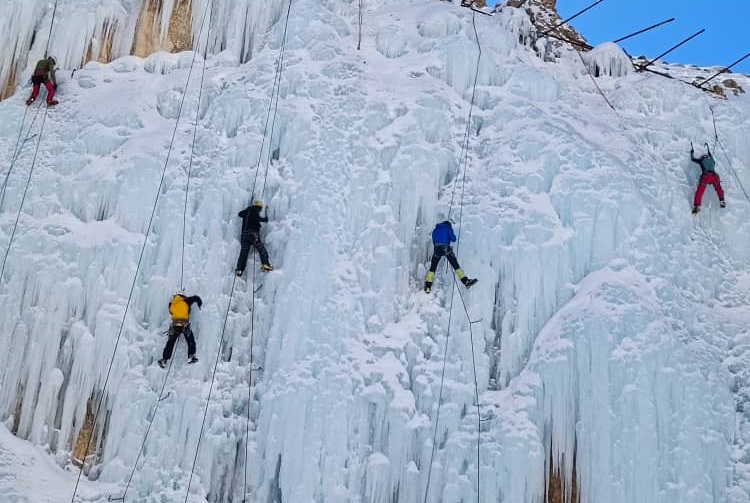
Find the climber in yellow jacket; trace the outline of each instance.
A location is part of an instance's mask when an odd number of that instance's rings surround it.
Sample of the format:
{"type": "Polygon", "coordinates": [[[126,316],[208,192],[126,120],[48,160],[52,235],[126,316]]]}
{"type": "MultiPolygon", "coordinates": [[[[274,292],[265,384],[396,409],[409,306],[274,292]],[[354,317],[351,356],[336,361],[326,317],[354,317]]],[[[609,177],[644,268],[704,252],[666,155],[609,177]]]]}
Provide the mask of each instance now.
{"type": "Polygon", "coordinates": [[[198,307],[202,308],[202,299],[196,295],[187,297],[181,294],[175,294],[170,301],[169,306],[169,311],[171,316],[172,322],[168,332],[168,340],[164,348],[162,358],[158,362],[161,368],[166,368],[168,362],[171,357],[176,342],[180,335],[184,335],[186,341],[188,346],[188,363],[195,363],[199,361],[196,355],[196,345],[194,335],[190,327],[189,319],[191,307],[193,303],[197,303],[198,307]]]}

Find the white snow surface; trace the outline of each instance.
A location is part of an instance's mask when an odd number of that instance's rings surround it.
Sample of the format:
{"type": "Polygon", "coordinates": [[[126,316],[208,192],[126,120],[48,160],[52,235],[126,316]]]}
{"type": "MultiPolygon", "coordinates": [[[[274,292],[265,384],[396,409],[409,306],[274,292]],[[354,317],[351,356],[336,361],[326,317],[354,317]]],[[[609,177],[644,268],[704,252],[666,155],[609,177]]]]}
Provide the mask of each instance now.
{"type": "MultiPolygon", "coordinates": [[[[357,2],[295,0],[291,7],[277,114],[270,143],[263,136],[288,4],[269,0],[260,8],[215,17],[207,61],[199,56],[186,86],[193,53],[120,58],[107,65],[89,63],[72,78],[61,78],[58,108],[23,111],[28,86],[0,105],[0,155],[6,176],[24,117],[21,152],[10,173],[0,216],[0,243],[7,246],[30,178],[0,289],[0,417],[0,481],[4,502],[70,501],[77,471],[69,457],[89,400],[107,387],[97,431],[105,439],[77,497],[95,503],[122,495],[132,470],[126,501],[257,502],[543,502],[550,463],[570,482],[574,466],[581,503],[747,503],[750,499],[750,251],[749,201],[740,185],[750,188],[750,101],[745,94],[720,101],[675,79],[616,71],[597,81],[617,111],[600,97],[575,52],[563,50],[554,62],[537,58],[525,12],[507,7],[493,17],[474,15],[481,51],[465,164],[461,157],[478,56],[471,11],[446,2],[365,2],[362,48],[357,52],[357,2]],[[180,286],[183,210],[196,109],[199,119],[187,203],[184,287],[205,300],[192,316],[201,361],[188,367],[182,342],[178,343],[162,401],[156,401],[167,373],[157,366],[168,321],[167,300],[180,286]],[[237,280],[230,304],[240,222],[236,215],[253,197],[265,200],[270,221],[263,230],[275,272],[237,280]],[[429,234],[439,215],[457,218],[457,257],[477,285],[466,292],[441,264],[431,296],[420,291],[431,250],[429,234]],[[713,148],[729,204],[723,211],[710,187],[698,217],[689,214],[699,169],[689,161],[689,142],[713,148]],[[187,491],[210,386],[212,391],[193,478],[187,491]],[[186,97],[169,160],[167,154],[182,96],[186,97]],[[202,65],[207,67],[200,105],[197,98],[202,65]],[[152,420],[142,457],[135,459],[152,420]],[[713,110],[721,144],[714,144],[713,110]],[[251,189],[268,175],[265,191],[251,189]],[[252,51],[243,36],[255,32],[252,51]]],[[[55,46],[75,66],[71,27],[74,9],[63,11],[55,46]]],[[[132,23],[132,6],[104,1],[108,14],[132,23]]],[[[28,47],[22,26],[3,37],[28,47]]],[[[244,2],[217,2],[217,11],[244,2]]]]}

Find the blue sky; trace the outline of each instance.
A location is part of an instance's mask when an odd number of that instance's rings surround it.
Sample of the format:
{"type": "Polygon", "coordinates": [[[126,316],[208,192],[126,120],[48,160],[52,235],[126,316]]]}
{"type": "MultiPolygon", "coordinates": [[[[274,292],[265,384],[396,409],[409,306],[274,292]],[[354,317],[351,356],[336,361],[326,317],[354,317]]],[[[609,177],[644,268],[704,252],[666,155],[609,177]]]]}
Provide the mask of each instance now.
{"type": "MultiPolygon", "coordinates": [[[[671,17],[676,18],[672,23],[620,43],[633,56],[644,55],[648,57],[656,56],[702,28],[707,29],[704,33],[663,58],[670,63],[690,63],[702,66],[726,66],[750,51],[750,38],[746,35],[750,26],[750,0],[604,0],[603,2],[570,23],[593,45],[609,40],[613,40],[671,17]]],[[[557,8],[563,18],[569,17],[596,0],[557,0],[557,8]]],[[[735,72],[750,74],[750,57],[731,70],[735,72]]]]}

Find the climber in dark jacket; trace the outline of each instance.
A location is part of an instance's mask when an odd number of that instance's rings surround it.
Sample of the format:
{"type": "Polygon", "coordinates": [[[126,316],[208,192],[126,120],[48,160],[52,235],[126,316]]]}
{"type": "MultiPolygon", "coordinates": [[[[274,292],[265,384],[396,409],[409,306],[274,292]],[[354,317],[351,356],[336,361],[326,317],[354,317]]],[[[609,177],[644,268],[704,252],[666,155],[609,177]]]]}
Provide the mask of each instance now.
{"type": "Polygon", "coordinates": [[[47,90],[47,98],[46,102],[48,106],[58,105],[58,101],[54,99],[55,93],[57,86],[55,72],[56,61],[52,56],[38,61],[31,78],[32,84],[32,94],[26,102],[27,105],[31,105],[36,99],[40,91],[41,84],[44,84],[47,90]]]}
{"type": "Polygon", "coordinates": [[[165,368],[173,352],[174,346],[180,335],[184,335],[188,346],[188,363],[195,363],[199,361],[196,355],[196,345],[194,335],[190,327],[189,318],[192,304],[197,303],[198,307],[202,308],[202,299],[196,295],[187,297],[179,293],[173,295],[169,303],[169,310],[172,322],[168,331],[168,339],[163,351],[162,359],[158,361],[160,367],[165,368]]]}
{"type": "Polygon", "coordinates": [[[477,282],[477,279],[467,278],[460,267],[451,247],[451,243],[456,241],[456,237],[452,228],[451,222],[447,220],[436,225],[432,233],[432,237],[434,248],[430,268],[427,274],[424,289],[425,293],[430,293],[436,270],[442,257],[446,256],[449,262],[454,269],[456,275],[467,289],[477,282]]]}
{"type": "Polygon", "coordinates": [[[236,271],[236,276],[242,276],[246,267],[249,253],[251,247],[255,247],[259,254],[263,271],[270,271],[274,269],[270,264],[268,254],[260,236],[261,223],[268,221],[267,212],[265,217],[260,215],[263,205],[261,201],[255,201],[251,206],[239,212],[238,216],[242,218],[241,244],[241,249],[237,264],[236,271]]]}
{"type": "Polygon", "coordinates": [[[697,163],[701,169],[701,174],[694,198],[693,215],[699,212],[705,188],[709,184],[713,185],[720,201],[720,205],[722,208],[726,207],[723,190],[720,183],[720,177],[715,171],[715,161],[707,145],[707,153],[698,158],[694,157],[694,151],[692,147],[690,151],[691,157],[691,161],[697,163]]]}

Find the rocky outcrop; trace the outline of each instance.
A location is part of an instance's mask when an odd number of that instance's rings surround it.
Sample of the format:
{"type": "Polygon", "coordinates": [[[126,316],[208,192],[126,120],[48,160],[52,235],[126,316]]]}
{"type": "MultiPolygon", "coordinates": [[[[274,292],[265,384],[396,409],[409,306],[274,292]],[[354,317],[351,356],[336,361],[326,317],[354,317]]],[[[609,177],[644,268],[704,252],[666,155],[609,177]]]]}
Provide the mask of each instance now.
{"type": "MultiPolygon", "coordinates": [[[[532,22],[540,33],[544,32],[563,21],[556,10],[556,0],[508,0],[505,5],[512,7],[521,8],[525,9],[532,22]]],[[[568,25],[564,25],[555,29],[552,34],[557,36],[583,45],[587,45],[585,38],[574,29],[568,25]]]]}
{"type": "Polygon", "coordinates": [[[137,56],[144,57],[157,51],[177,52],[190,49],[192,45],[192,2],[188,0],[179,0],[173,9],[165,34],[161,24],[163,5],[163,0],[144,0],[139,16],[131,53],[137,56]]]}
{"type": "MultiPolygon", "coordinates": [[[[53,31],[52,43],[61,51],[76,54],[59,63],[76,67],[91,61],[107,63],[128,53],[143,57],[158,51],[177,52],[191,49],[193,45],[193,0],[174,0],[170,2],[163,0],[142,0],[133,6],[138,14],[135,27],[129,23],[127,13],[115,11],[97,15],[94,20],[90,19],[82,38],[69,43],[70,47],[59,47],[60,39],[55,39],[53,31]]],[[[0,100],[15,94],[18,79],[28,76],[27,61],[33,51],[28,51],[6,55],[5,63],[0,65],[6,69],[0,73],[0,100]]],[[[31,40],[30,47],[35,44],[34,40],[47,40],[47,27],[37,27],[31,29],[28,35],[31,40]]],[[[40,19],[47,19],[51,13],[40,10],[40,19]]],[[[58,19],[54,25],[67,21],[58,19]]]]}

